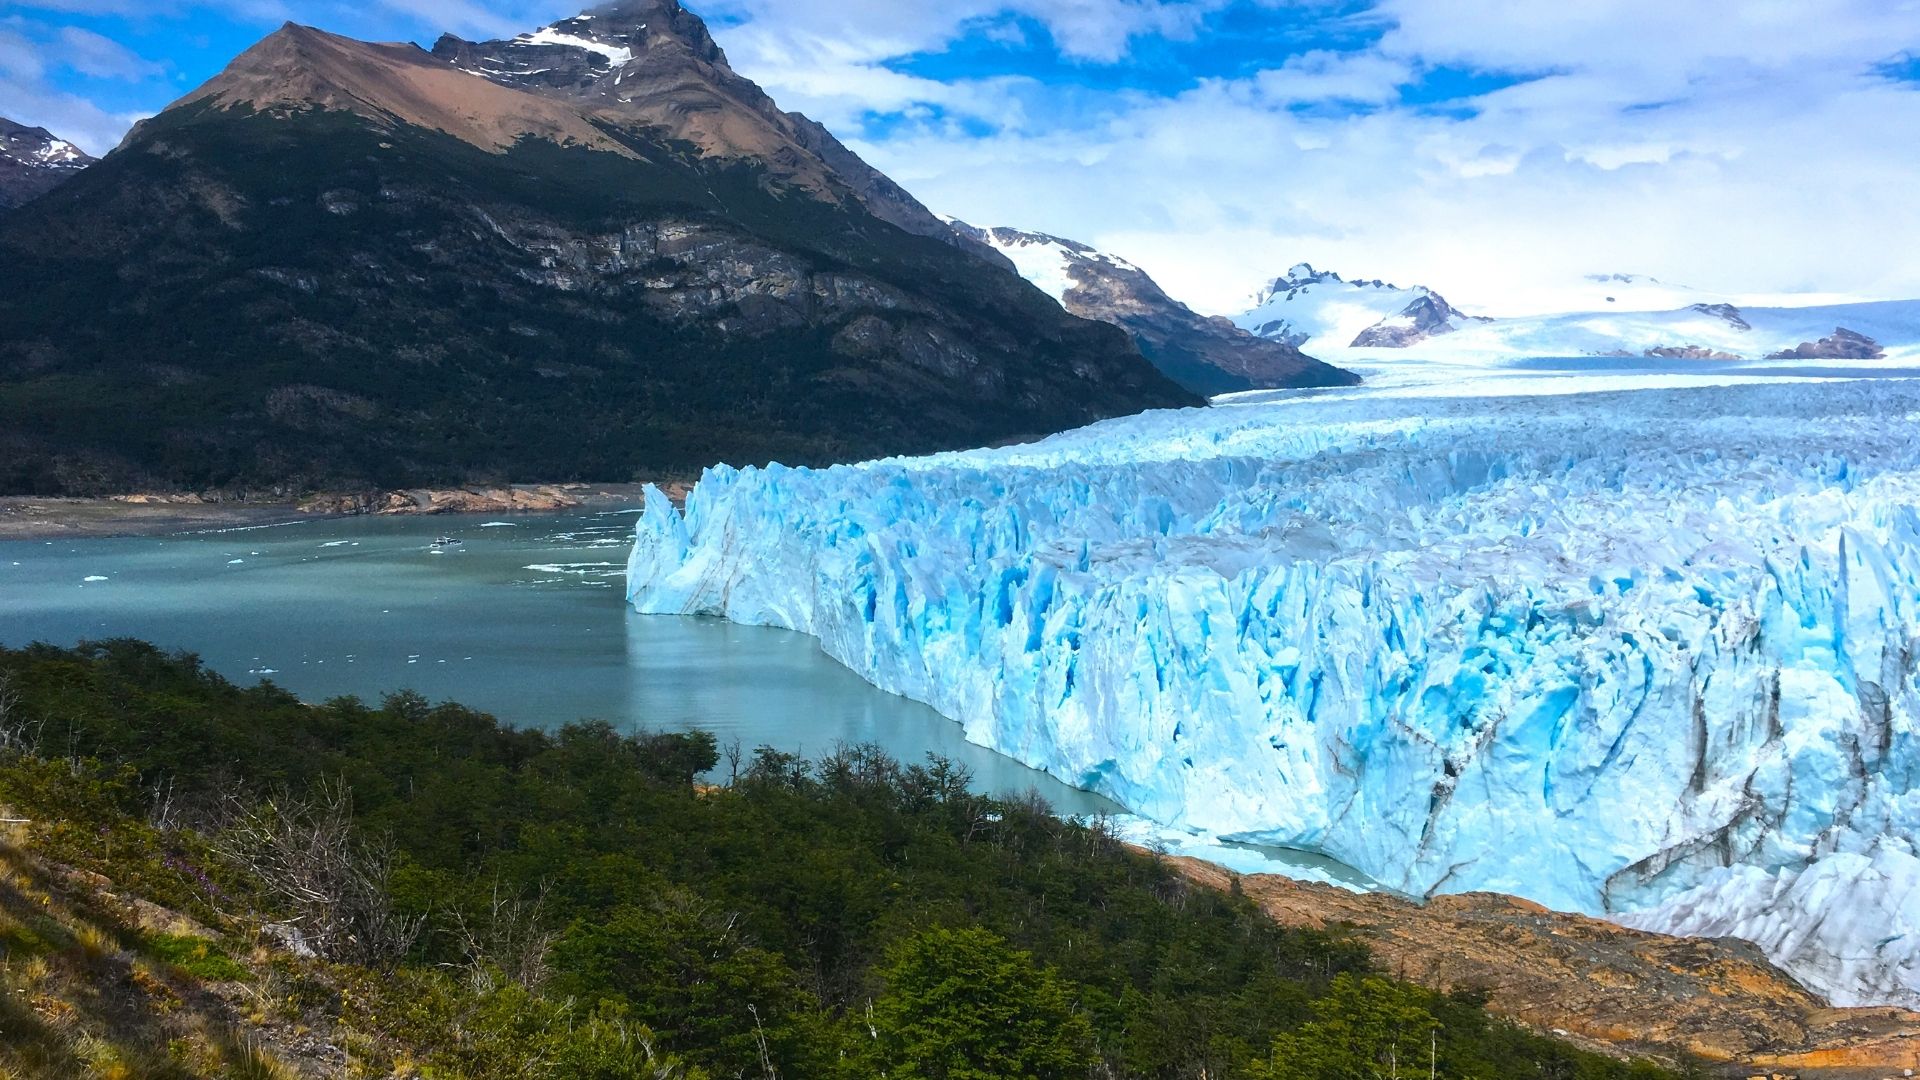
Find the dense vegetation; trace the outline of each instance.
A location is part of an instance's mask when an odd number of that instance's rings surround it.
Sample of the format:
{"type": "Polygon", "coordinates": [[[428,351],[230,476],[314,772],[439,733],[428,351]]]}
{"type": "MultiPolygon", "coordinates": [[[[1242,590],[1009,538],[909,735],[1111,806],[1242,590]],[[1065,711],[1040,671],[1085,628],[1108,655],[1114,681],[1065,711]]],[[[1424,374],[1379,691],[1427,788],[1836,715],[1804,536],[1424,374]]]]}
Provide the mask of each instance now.
{"type": "MultiPolygon", "coordinates": [[[[1061,822],[1035,801],[984,798],[945,760],[907,767],[860,747],[811,762],[776,752],[722,753],[705,734],[624,734],[597,723],[547,733],[515,730],[461,707],[398,693],[376,707],[348,698],[310,707],[271,685],[237,688],[183,657],[122,640],[75,649],[0,650],[0,802],[36,822],[38,849],[222,929],[220,940],[143,942],[218,979],[263,931],[319,952],[263,997],[291,1003],[314,1028],[341,1031],[362,1071],[422,1069],[427,1076],[1056,1078],[1061,1077],[1656,1077],[1659,1071],[1587,1055],[1491,1019],[1472,1001],[1432,994],[1372,972],[1365,949],[1339,936],[1279,928],[1241,898],[1196,888],[1094,823],[1061,822]]],[[[0,932],[0,963],[13,963],[34,948],[0,932]]]]}
{"type": "Polygon", "coordinates": [[[638,159],[529,139],[499,155],[433,131],[376,128],[344,112],[267,117],[194,105],[146,122],[124,149],[0,224],[0,494],[96,494],[147,486],[241,491],[540,480],[617,481],[776,459],[797,465],[975,445],[1075,426],[1100,417],[1195,401],[1156,374],[1116,329],[1074,319],[1017,278],[936,240],[908,234],[849,205],[773,189],[761,169],[702,160],[691,149],[616,130],[638,159]],[[654,247],[647,230],[658,224],[700,231],[680,246],[654,247]],[[972,365],[928,342],[961,343],[972,365]]]}

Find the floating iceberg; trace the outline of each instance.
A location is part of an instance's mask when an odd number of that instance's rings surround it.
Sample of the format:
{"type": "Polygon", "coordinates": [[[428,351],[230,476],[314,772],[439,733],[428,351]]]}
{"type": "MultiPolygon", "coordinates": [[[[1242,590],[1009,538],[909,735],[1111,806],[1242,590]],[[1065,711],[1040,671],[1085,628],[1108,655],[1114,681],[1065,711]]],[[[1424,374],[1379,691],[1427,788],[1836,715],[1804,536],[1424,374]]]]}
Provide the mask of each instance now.
{"type": "Polygon", "coordinates": [[[1913,839],[1920,815],[1920,385],[1908,381],[1763,383],[1603,392],[1623,382],[1560,380],[1578,393],[1346,392],[1118,419],[1025,446],[823,469],[710,469],[680,512],[651,490],[629,566],[629,598],[643,612],[707,614],[813,634],[829,654],[880,687],[925,702],[963,724],[968,738],[1111,797],[1151,820],[1237,842],[1318,851],[1408,894],[1491,889],[1586,913],[1631,913],[1652,928],[1750,935],[1811,984],[1848,1001],[1920,1001],[1913,839]],[[1851,927],[1817,930],[1824,911],[1849,902],[1851,927]],[[1829,955],[1865,941],[1875,950],[1869,964],[1829,955]]]}

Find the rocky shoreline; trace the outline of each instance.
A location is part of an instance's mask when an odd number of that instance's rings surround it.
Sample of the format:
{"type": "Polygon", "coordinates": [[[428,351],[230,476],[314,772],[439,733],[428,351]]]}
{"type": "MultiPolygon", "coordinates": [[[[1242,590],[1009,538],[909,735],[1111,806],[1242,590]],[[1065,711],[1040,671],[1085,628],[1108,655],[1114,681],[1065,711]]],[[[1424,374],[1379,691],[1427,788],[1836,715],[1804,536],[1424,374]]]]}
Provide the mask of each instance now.
{"type": "MultiPolygon", "coordinates": [[[[160,535],[168,533],[268,526],[328,516],[473,513],[482,514],[549,513],[585,507],[638,506],[643,497],[643,483],[601,484],[567,483],[412,489],[314,494],[301,498],[247,498],[195,493],[137,493],[96,498],[0,496],[0,540],[160,535]]],[[[677,503],[683,501],[690,483],[662,481],[661,486],[677,503]]]]}

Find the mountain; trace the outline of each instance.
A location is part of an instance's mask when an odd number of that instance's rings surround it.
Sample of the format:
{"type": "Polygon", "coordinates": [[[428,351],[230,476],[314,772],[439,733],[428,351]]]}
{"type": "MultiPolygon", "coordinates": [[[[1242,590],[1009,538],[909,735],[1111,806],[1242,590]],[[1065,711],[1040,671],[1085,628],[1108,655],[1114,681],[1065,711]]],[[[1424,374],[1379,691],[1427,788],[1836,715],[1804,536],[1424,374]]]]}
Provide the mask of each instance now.
{"type": "Polygon", "coordinates": [[[1920,301],[1826,302],[1828,294],[1732,296],[1630,274],[1589,274],[1569,296],[1592,305],[1572,311],[1495,319],[1461,313],[1430,287],[1399,287],[1379,280],[1349,280],[1301,263],[1257,293],[1252,308],[1233,322],[1259,336],[1322,352],[1348,364],[1365,365],[1388,359],[1373,350],[1417,348],[1421,356],[1481,363],[1520,358],[1601,356],[1666,360],[1871,360],[1920,353],[1920,301]]]}
{"type": "Polygon", "coordinates": [[[437,40],[432,53],[465,71],[498,84],[563,99],[694,146],[709,159],[754,162],[780,181],[820,194],[849,190],[871,214],[904,230],[964,248],[1006,269],[1006,261],[939,219],[896,183],[864,162],[821,125],[800,114],[782,111],[761,88],[733,71],[702,21],[672,0],[631,0],[607,5],[508,40],[470,42],[448,33],[437,40]]]}
{"type": "Polygon", "coordinates": [[[221,75],[134,130],[118,151],[0,224],[0,250],[15,283],[0,300],[0,490],[84,493],[152,486],[228,490],[438,486],[515,479],[617,479],[694,470],[715,461],[811,464],[1021,439],[1116,415],[1198,401],[1156,373],[1121,332],[1076,318],[961,239],[824,133],[779,110],[729,68],[698,19],[670,0],[639,0],[589,11],[596,38],[546,28],[518,43],[369,44],[290,24],[247,51],[221,75]],[[557,49],[578,74],[559,86],[504,71],[524,48],[557,49]]]}
{"type": "Polygon", "coordinates": [[[1021,274],[1057,300],[1074,315],[1120,326],[1130,334],[1144,355],[1164,374],[1192,392],[1208,395],[1257,389],[1354,385],[1361,380],[1356,376],[1307,356],[1292,342],[1258,338],[1225,319],[1203,317],[1167,295],[1144,271],[1123,259],[1078,242],[1044,234],[1002,227],[982,228],[955,221],[953,228],[1008,257],[1021,274]]]}
{"type": "Polygon", "coordinates": [[[1398,313],[1380,321],[1356,336],[1350,346],[1357,348],[1407,348],[1439,335],[1453,333],[1471,323],[1491,323],[1491,318],[1464,315],[1453,308],[1439,294],[1428,291],[1412,300],[1398,313]]]}
{"type": "Polygon", "coordinates": [[[1445,337],[1424,342],[1422,355],[1481,363],[1520,358],[1593,356],[1711,361],[1793,360],[1854,362],[1920,356],[1920,301],[1882,301],[1846,304],[1784,307],[1702,303],[1665,311],[1586,311],[1473,323],[1445,337]]]}
{"type": "Polygon", "coordinates": [[[1256,294],[1251,309],[1231,321],[1257,336],[1299,347],[1330,348],[1403,348],[1458,329],[1470,323],[1490,320],[1461,314],[1436,293],[1424,287],[1403,288],[1377,279],[1345,281],[1337,272],[1316,270],[1311,264],[1300,263],[1256,294]]]}
{"type": "Polygon", "coordinates": [[[51,190],[94,163],[94,159],[69,142],[58,138],[44,128],[25,126],[0,116],[0,212],[15,207],[51,190]]]}

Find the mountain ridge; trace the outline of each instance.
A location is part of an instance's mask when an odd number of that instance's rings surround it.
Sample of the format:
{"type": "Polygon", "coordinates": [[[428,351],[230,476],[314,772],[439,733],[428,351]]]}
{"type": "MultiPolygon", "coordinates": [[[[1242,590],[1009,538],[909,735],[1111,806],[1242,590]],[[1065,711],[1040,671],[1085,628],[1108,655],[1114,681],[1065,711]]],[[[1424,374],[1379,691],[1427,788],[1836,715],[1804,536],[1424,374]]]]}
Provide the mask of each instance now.
{"type": "Polygon", "coordinates": [[[1167,376],[1192,392],[1209,395],[1264,389],[1304,388],[1355,385],[1359,377],[1302,353],[1294,343],[1259,338],[1223,318],[1205,318],[1167,294],[1144,270],[1120,257],[1078,241],[1007,227],[980,227],[949,218],[954,229],[1005,255],[1020,272],[1074,315],[1115,325],[1127,331],[1146,357],[1167,376]]]}
{"type": "MultiPolygon", "coordinates": [[[[139,127],[104,161],[0,224],[0,247],[20,283],[0,299],[0,489],[27,494],[90,494],[139,489],[279,492],[451,486],[519,480],[620,480],[695,470],[714,462],[816,464],[1025,438],[1144,408],[1194,404],[1113,328],[1076,319],[1014,275],[943,237],[913,234],[884,219],[795,142],[776,161],[710,153],[644,117],[497,84],[408,44],[368,44],[292,24],[247,50],[228,70],[139,127]]],[[[708,130],[765,129],[759,114],[702,120],[708,130]]]]}

